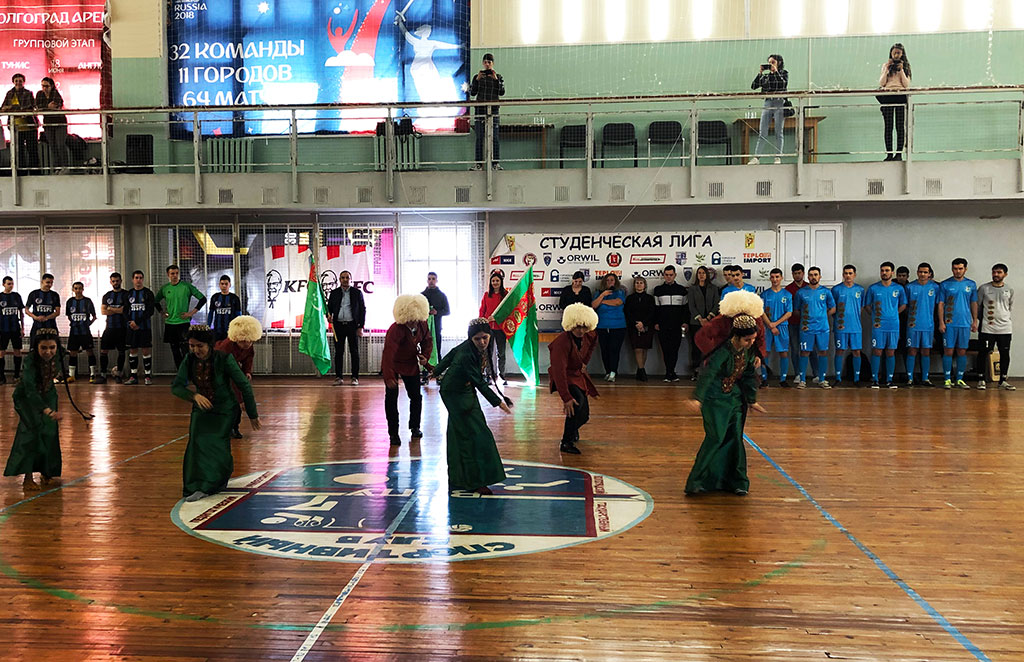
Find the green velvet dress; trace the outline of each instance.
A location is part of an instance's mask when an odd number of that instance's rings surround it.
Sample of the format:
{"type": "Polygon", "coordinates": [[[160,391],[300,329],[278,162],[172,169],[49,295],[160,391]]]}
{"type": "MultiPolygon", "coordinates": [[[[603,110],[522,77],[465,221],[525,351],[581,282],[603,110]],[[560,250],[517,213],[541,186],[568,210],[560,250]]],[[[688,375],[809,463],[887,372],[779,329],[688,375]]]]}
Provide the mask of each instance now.
{"type": "Polygon", "coordinates": [[[183,465],[183,495],[187,496],[197,491],[212,495],[225,487],[234,468],[230,445],[230,436],[238,403],[231,387],[233,382],[242,396],[246,412],[250,418],[258,418],[258,413],[251,386],[233,356],[213,349],[209,360],[201,361],[190,353],[182,363],[171,387],[174,395],[192,403],[196,393],[206,396],[213,404],[212,408],[204,411],[194,404],[191,415],[188,444],[185,450],[183,465]]]}
{"type": "Polygon", "coordinates": [[[755,354],[753,349],[735,350],[729,340],[713,352],[705,369],[701,371],[694,397],[702,403],[701,410],[705,432],[705,436],[685,485],[685,493],[690,494],[712,491],[748,491],[749,485],[746,470],[746,459],[743,431],[747,407],[756,402],[758,380],[754,365],[755,354]]]}
{"type": "Polygon", "coordinates": [[[440,396],[448,412],[447,437],[447,459],[450,490],[473,490],[504,481],[505,475],[504,468],[493,436],[487,425],[477,397],[479,391],[492,406],[501,405],[501,398],[490,388],[483,375],[485,357],[479,353],[470,339],[448,352],[438,363],[434,373],[440,376],[440,396]]]}
{"type": "Polygon", "coordinates": [[[42,412],[45,408],[57,411],[58,397],[53,380],[57,370],[55,359],[40,365],[40,358],[33,352],[26,357],[21,378],[14,390],[13,399],[19,421],[14,440],[4,472],[5,477],[39,472],[45,477],[57,477],[61,475],[62,460],[59,442],[58,423],[42,412]]]}

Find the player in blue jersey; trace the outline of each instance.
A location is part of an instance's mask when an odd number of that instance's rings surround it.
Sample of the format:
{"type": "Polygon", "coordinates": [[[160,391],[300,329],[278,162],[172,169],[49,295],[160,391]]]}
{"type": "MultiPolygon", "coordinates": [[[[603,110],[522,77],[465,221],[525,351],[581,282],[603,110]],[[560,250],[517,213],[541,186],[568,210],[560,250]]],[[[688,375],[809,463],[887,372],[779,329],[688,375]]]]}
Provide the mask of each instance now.
{"type": "Polygon", "coordinates": [[[13,291],[14,281],[12,277],[6,276],[2,280],[3,290],[0,294],[0,384],[7,384],[5,354],[10,346],[14,364],[14,379],[16,383],[20,377],[22,361],[24,304],[19,293],[13,291]]]}
{"type": "Polygon", "coordinates": [[[865,297],[865,307],[869,312],[871,320],[871,335],[872,353],[871,357],[872,383],[871,387],[875,389],[879,388],[879,373],[882,354],[885,353],[885,385],[892,390],[898,388],[892,379],[895,367],[895,350],[899,342],[900,322],[899,315],[907,307],[907,295],[903,287],[893,281],[896,265],[887,261],[880,264],[880,280],[868,288],[865,297]]]}
{"type": "Polygon", "coordinates": [[[749,284],[744,283],[743,272],[742,267],[735,265],[728,265],[723,270],[723,274],[728,284],[722,288],[720,295],[720,299],[730,292],[743,290],[756,293],[756,288],[749,284]]]}
{"type": "Polygon", "coordinates": [[[216,342],[227,339],[230,322],[241,314],[241,303],[239,297],[235,294],[230,292],[231,281],[229,276],[223,274],[219,281],[220,292],[211,296],[208,311],[208,325],[213,333],[216,342]]]}
{"type": "Polygon", "coordinates": [[[101,302],[101,312],[106,318],[106,326],[102,334],[100,342],[100,370],[95,383],[106,383],[106,375],[108,371],[110,351],[117,350],[118,354],[118,361],[112,375],[119,384],[122,380],[127,353],[126,348],[127,320],[126,312],[128,292],[122,288],[122,277],[120,273],[114,271],[109,278],[112,289],[103,295],[101,302]]]}
{"type": "Polygon", "coordinates": [[[800,325],[800,355],[797,388],[805,388],[807,365],[812,351],[816,353],[821,387],[827,389],[832,387],[827,380],[827,354],[830,330],[829,317],[835,313],[835,301],[830,290],[820,285],[821,273],[819,267],[813,266],[807,272],[808,285],[797,292],[794,301],[794,310],[799,310],[801,316],[800,325]]]}
{"type": "Polygon", "coordinates": [[[61,313],[59,293],[52,290],[54,275],[45,272],[41,278],[39,289],[34,290],[30,293],[26,302],[26,314],[34,321],[30,333],[30,344],[39,328],[46,328],[57,329],[56,319],[61,313]]]}
{"type": "Polygon", "coordinates": [[[793,313],[793,295],[782,286],[783,271],[775,267],[770,273],[771,287],[765,290],[761,295],[764,305],[763,321],[765,326],[766,356],[762,366],[762,384],[767,385],[767,363],[772,352],[778,354],[779,370],[779,385],[784,388],[789,386],[787,379],[789,364],[789,320],[793,313]]]}
{"type": "Polygon", "coordinates": [[[129,290],[126,301],[128,328],[126,336],[126,344],[129,350],[129,376],[123,383],[127,385],[138,384],[137,372],[139,363],[139,353],[141,352],[146,385],[151,385],[152,361],[152,317],[157,309],[154,293],[144,285],[144,273],[137,269],[133,274],[133,288],[129,290]]]}
{"type": "Polygon", "coordinates": [[[67,381],[72,384],[75,380],[78,369],[78,353],[83,350],[87,355],[90,372],[90,383],[95,383],[96,373],[96,358],[94,350],[94,340],[91,333],[91,326],[97,318],[96,311],[92,300],[84,296],[84,283],[75,281],[72,286],[73,296],[67,300],[65,313],[69,320],[70,326],[67,348],[70,354],[67,381]]]}
{"type": "Polygon", "coordinates": [[[854,387],[858,384],[860,379],[861,353],[863,336],[861,317],[865,291],[863,287],[855,283],[857,271],[854,265],[848,264],[843,267],[843,281],[831,289],[836,307],[834,320],[835,332],[835,353],[834,357],[835,377],[835,386],[841,384],[843,364],[847,353],[851,353],[854,387]]]}
{"type": "Polygon", "coordinates": [[[944,388],[949,389],[954,385],[964,390],[971,387],[962,379],[966,368],[966,351],[971,333],[978,331],[978,303],[977,284],[973,280],[966,278],[968,263],[966,259],[958,257],[951,262],[952,276],[941,283],[941,297],[938,304],[939,310],[939,329],[942,333],[944,346],[943,367],[945,377],[944,388]],[[953,367],[953,353],[955,348],[957,356],[955,372],[951,372],[953,367]]]}
{"type": "Polygon", "coordinates": [[[934,341],[934,319],[936,306],[941,298],[941,286],[932,279],[933,273],[930,263],[922,262],[917,267],[917,280],[908,284],[907,335],[906,341],[908,354],[906,361],[908,381],[911,385],[932,386],[929,378],[930,372],[930,351],[934,341]],[[920,351],[921,357],[921,380],[915,383],[914,378],[917,356],[920,351]]]}

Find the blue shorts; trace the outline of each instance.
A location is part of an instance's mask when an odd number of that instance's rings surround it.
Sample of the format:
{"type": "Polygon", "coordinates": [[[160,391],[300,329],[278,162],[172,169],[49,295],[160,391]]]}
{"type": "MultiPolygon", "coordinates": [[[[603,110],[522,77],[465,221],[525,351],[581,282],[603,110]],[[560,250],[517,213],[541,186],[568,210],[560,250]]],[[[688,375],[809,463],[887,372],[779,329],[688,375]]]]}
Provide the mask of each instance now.
{"type": "Polygon", "coordinates": [[[899,342],[899,331],[882,331],[878,329],[872,329],[871,335],[872,349],[897,349],[899,342]]]}
{"type": "Polygon", "coordinates": [[[829,344],[829,331],[814,332],[808,331],[801,331],[800,338],[800,351],[827,351],[829,344]]]}
{"type": "Polygon", "coordinates": [[[852,333],[836,332],[836,350],[862,350],[862,333],[852,333]]]}
{"type": "Polygon", "coordinates": [[[944,346],[946,349],[959,348],[966,349],[969,343],[971,330],[970,327],[952,327],[947,325],[946,330],[943,336],[944,346]]]}
{"type": "Polygon", "coordinates": [[[906,342],[908,348],[932,348],[934,341],[934,334],[933,330],[909,330],[906,342]]]}
{"type": "Polygon", "coordinates": [[[789,330],[784,324],[776,328],[780,331],[778,335],[773,334],[770,329],[765,329],[766,348],[768,352],[786,353],[790,351],[789,344],[789,330]]]}

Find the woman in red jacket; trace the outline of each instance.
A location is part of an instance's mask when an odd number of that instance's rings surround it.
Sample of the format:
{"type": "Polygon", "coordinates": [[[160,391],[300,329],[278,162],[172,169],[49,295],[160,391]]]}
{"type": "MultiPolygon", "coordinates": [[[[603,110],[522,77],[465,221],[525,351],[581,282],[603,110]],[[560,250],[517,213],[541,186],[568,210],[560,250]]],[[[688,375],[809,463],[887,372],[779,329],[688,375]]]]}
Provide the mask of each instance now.
{"type": "Polygon", "coordinates": [[[500,323],[495,321],[493,313],[504,299],[507,293],[502,272],[495,270],[490,275],[488,291],[483,296],[479,310],[479,316],[488,320],[492,330],[490,345],[487,350],[489,355],[496,350],[498,359],[499,376],[506,385],[505,370],[506,338],[500,323]]]}

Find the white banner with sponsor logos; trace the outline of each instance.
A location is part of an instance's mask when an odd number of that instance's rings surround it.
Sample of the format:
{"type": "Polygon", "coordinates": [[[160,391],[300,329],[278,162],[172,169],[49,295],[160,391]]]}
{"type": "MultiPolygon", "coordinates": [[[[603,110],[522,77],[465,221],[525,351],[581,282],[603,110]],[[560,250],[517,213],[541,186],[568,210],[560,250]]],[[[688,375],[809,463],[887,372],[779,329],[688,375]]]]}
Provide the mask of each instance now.
{"type": "Polygon", "coordinates": [[[682,233],[666,231],[653,233],[593,233],[569,234],[525,233],[505,234],[491,254],[490,270],[500,269],[504,273],[507,287],[517,282],[528,265],[533,264],[539,320],[561,320],[557,302],[563,287],[570,286],[573,272],[583,271],[585,284],[593,291],[602,277],[611,272],[619,275],[628,291],[632,292],[632,277],[645,276],[651,289],[661,282],[661,275],[665,266],[672,265],[677,269],[677,281],[687,286],[693,283],[697,267],[706,266],[716,284],[725,285],[720,269],[733,263],[743,269],[745,280],[760,292],[770,286],[769,271],[777,265],[777,233],[773,231],[729,231],[682,233]]]}

